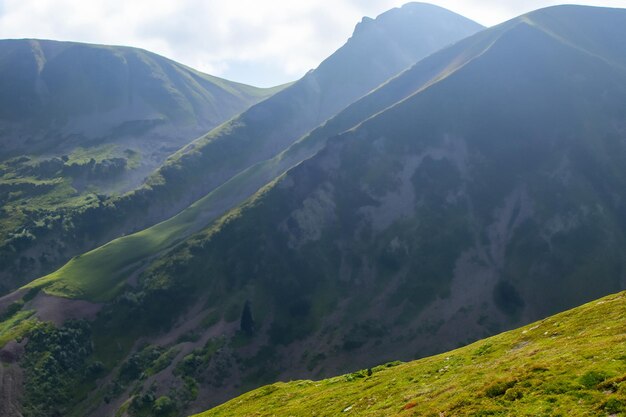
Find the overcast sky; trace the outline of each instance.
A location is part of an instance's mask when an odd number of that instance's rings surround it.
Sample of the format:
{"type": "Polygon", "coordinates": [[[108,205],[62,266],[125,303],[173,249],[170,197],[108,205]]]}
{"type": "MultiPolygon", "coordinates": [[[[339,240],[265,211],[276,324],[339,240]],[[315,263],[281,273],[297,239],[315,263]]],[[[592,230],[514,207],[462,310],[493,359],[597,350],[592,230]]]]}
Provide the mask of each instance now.
{"type": "MultiPolygon", "coordinates": [[[[388,9],[405,4],[407,0],[0,0],[0,38],[43,38],[140,47],[163,55],[205,72],[233,80],[260,86],[269,86],[297,79],[344,43],[362,16],[374,17],[388,9]]],[[[563,2],[548,0],[433,0],[432,2],[489,26],[534,9],[563,2]]],[[[603,0],[569,1],[564,2],[615,7],[626,7],[626,0],[603,0]]]]}

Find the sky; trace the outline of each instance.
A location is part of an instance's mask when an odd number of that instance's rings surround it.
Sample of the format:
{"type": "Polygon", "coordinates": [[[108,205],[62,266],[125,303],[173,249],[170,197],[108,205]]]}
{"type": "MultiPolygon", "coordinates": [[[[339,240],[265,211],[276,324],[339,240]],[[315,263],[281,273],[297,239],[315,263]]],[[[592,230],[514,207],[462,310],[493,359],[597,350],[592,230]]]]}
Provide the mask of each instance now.
{"type": "MultiPolygon", "coordinates": [[[[0,38],[41,38],[138,47],[152,51],[207,73],[232,80],[265,87],[296,80],[313,68],[345,42],[363,16],[374,17],[391,8],[400,6],[408,0],[0,0],[0,38]]],[[[549,0],[434,0],[429,2],[450,9],[488,27],[534,9],[565,2],[549,0]]],[[[626,0],[564,1],[570,3],[626,8],[626,0]]]]}

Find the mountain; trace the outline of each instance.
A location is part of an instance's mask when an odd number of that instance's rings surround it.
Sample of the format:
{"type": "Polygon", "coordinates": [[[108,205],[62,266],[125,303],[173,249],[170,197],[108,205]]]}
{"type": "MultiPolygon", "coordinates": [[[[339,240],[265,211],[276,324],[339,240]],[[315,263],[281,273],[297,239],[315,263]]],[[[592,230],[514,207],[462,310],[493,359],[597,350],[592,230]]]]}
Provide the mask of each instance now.
{"type": "Polygon", "coordinates": [[[242,416],[307,416],[314,410],[316,415],[395,416],[562,415],[620,415],[626,408],[626,400],[623,394],[626,377],[626,362],[621,348],[626,330],[622,317],[626,312],[626,294],[619,293],[509,332],[483,340],[457,350],[409,363],[394,362],[321,381],[296,381],[265,386],[195,417],[242,416]]]}
{"type": "Polygon", "coordinates": [[[255,103],[273,93],[273,89],[261,89],[206,75],[160,56],[140,49],[32,39],[18,40],[0,40],[0,140],[2,158],[26,154],[44,155],[70,152],[77,146],[86,147],[120,141],[126,146],[134,145],[156,153],[160,147],[168,147],[171,153],[197,136],[220,124],[255,103]]]}
{"type": "MultiPolygon", "coordinates": [[[[272,157],[245,168],[173,218],[74,258],[63,268],[1,299],[3,356],[20,359],[25,385],[23,405],[42,414],[139,415],[199,412],[253,388],[279,380],[321,378],[394,360],[409,360],[452,349],[622,289],[624,284],[626,121],[626,10],[562,5],[537,11],[478,33],[433,54],[383,84],[272,157]],[[231,202],[248,195],[249,180],[258,174],[266,184],[248,200],[218,218],[231,202]],[[56,402],[37,395],[43,387],[55,387],[56,402]],[[29,343],[10,341],[29,334],[29,343]]],[[[165,165],[171,167],[203,156],[187,148],[165,165]]],[[[293,90],[287,89],[245,113],[251,115],[260,107],[293,90]]],[[[208,136],[228,133],[242,127],[228,124],[208,136]]],[[[185,189],[186,173],[180,164],[181,189],[185,189]]]]}
{"type": "Polygon", "coordinates": [[[353,36],[338,50],[302,79],[265,102],[255,106],[228,123],[194,142],[170,159],[147,183],[152,186],[165,189],[188,204],[254,163],[269,159],[285,149],[296,140],[359,98],[421,59],[442,48],[482,29],[477,23],[439,7],[420,3],[409,3],[382,14],[375,19],[365,18],[356,26],[353,36]]]}
{"type": "MultiPolygon", "coordinates": [[[[275,156],[305,134],[351,103],[427,55],[483,28],[474,22],[439,7],[416,3],[411,3],[382,14],[375,19],[366,18],[358,24],[352,37],[337,51],[302,79],[196,140],[167,160],[140,188],[123,195],[108,197],[97,192],[75,199],[69,207],[58,210],[25,207],[28,212],[25,219],[15,226],[15,215],[9,218],[5,243],[0,249],[0,261],[7,272],[0,277],[6,291],[18,284],[52,271],[70,258],[115,238],[144,228],[169,218],[250,166],[275,156]]],[[[219,202],[220,210],[213,214],[213,218],[243,201],[265,183],[249,187],[251,191],[242,197],[230,198],[219,202]]],[[[207,224],[200,222],[192,231],[196,231],[207,224]]],[[[32,188],[44,189],[46,185],[37,183],[32,188]]],[[[60,199],[68,201],[67,195],[60,199]]]]}
{"type": "MultiPolygon", "coordinates": [[[[118,307],[127,333],[131,316],[133,332],[160,325],[166,334],[183,336],[181,328],[200,338],[181,349],[176,388],[182,391],[192,379],[198,384],[198,397],[188,410],[200,409],[203,401],[221,401],[236,392],[279,379],[328,376],[390,360],[407,360],[447,350],[616,291],[624,286],[624,185],[626,94],[625,48],[621,47],[626,19],[625,10],[565,6],[537,11],[477,34],[427,58],[370,94],[394,102],[370,115],[372,103],[365,97],[327,123],[361,119],[350,129],[327,140],[316,154],[295,166],[206,229],[149,260],[149,266],[135,276],[116,265],[117,275],[107,268],[119,256],[155,243],[189,219],[181,218],[112,243],[74,260],[59,272],[29,285],[52,295],[103,302],[123,293],[120,299],[135,301],[123,315],[118,307]],[[256,326],[249,336],[240,320],[247,304],[256,326]],[[104,275],[90,275],[103,265],[104,275]]],[[[155,378],[147,378],[141,395],[148,395],[155,378]]],[[[167,388],[158,385],[154,394],[171,396],[167,388]]],[[[108,322],[108,336],[114,339],[116,325],[108,322]]],[[[297,145],[316,139],[314,133],[297,145]]]]}
{"type": "Polygon", "coordinates": [[[140,49],[43,40],[0,40],[0,200],[2,207],[0,218],[0,238],[3,248],[3,269],[14,267],[10,274],[1,274],[0,293],[16,286],[17,276],[29,269],[29,258],[34,264],[45,263],[46,253],[33,248],[36,238],[61,224],[68,214],[100,203],[106,195],[123,193],[134,188],[171,154],[197,137],[283,88],[261,89],[209,76],[160,56],[140,49]],[[20,254],[27,251],[29,256],[20,259],[20,254]]]}
{"type": "MultiPolygon", "coordinates": [[[[278,101],[273,97],[261,106],[256,106],[235,120],[250,120],[250,124],[259,134],[264,132],[263,127],[284,131],[287,122],[281,119],[283,113],[290,114],[290,96],[309,104],[313,103],[308,96],[326,103],[314,120],[308,115],[293,114],[294,121],[311,128],[297,127],[298,131],[293,134],[292,141],[296,141],[300,135],[299,130],[305,131],[316,126],[326,115],[320,116],[325,112],[331,115],[338,103],[345,107],[350,101],[375,88],[389,76],[393,76],[421,57],[450,42],[481,29],[479,25],[439,8],[431,6],[411,4],[387,13],[372,21],[367,20],[359,25],[354,35],[341,50],[305,78],[309,81],[296,83],[297,89],[290,87],[285,90],[292,95],[278,101]],[[276,123],[252,117],[259,108],[273,111],[269,114],[274,117],[273,106],[280,105],[284,107],[277,115],[276,123]],[[358,66],[359,79],[353,79],[354,69],[340,67],[352,58],[358,66]],[[406,33],[425,34],[422,38],[414,36],[405,39],[406,33]],[[339,89],[340,96],[334,98],[330,88],[339,89]],[[330,76],[334,70],[333,65],[337,67],[337,82],[330,76]],[[325,89],[319,89],[315,84],[323,85],[325,89]],[[368,41],[370,49],[365,48],[368,41]]],[[[79,325],[68,324],[70,334],[79,336],[76,343],[85,343],[85,332],[89,331],[99,341],[93,340],[95,351],[90,348],[81,351],[90,355],[89,361],[104,367],[94,374],[111,373],[113,385],[99,386],[88,385],[95,393],[93,398],[84,398],[85,390],[67,392],[76,380],[77,364],[86,359],[84,355],[74,356],[71,363],[65,363],[68,373],[59,369],[52,375],[33,374],[29,365],[24,366],[22,376],[28,380],[31,388],[22,403],[29,412],[39,415],[58,412],[69,413],[68,403],[76,415],[84,415],[88,409],[91,416],[115,411],[128,396],[126,392],[130,384],[135,384],[136,375],[116,377],[120,365],[128,359],[136,340],[155,334],[163,323],[154,322],[142,324],[138,334],[130,330],[125,341],[119,341],[116,336],[125,307],[140,306],[134,301],[108,304],[76,301],[49,296],[35,289],[15,292],[0,300],[0,309],[5,319],[0,332],[0,346],[5,346],[4,355],[11,358],[20,357],[20,345],[9,341],[20,334],[40,331],[39,322],[51,320],[60,328],[45,327],[41,330],[43,337],[37,340],[44,342],[38,349],[52,349],[58,352],[65,349],[52,346],[58,338],[64,338],[66,328],[61,326],[66,318],[97,319],[102,316],[102,328],[79,325]],[[32,397],[38,389],[40,383],[46,383],[59,388],[57,396],[68,400],[51,400],[55,395],[49,395],[47,399],[32,397]],[[103,311],[99,315],[95,315],[100,309],[111,307],[113,316],[109,316],[103,311]],[[100,335],[111,335],[100,339],[100,335]]],[[[248,174],[254,170],[254,166],[247,170],[242,183],[246,192],[232,194],[222,186],[207,195],[203,200],[209,200],[208,204],[199,201],[177,216],[148,230],[114,241],[95,251],[104,255],[97,260],[98,267],[77,268],[78,275],[69,274],[81,281],[94,283],[96,287],[102,290],[102,294],[86,293],[70,284],[66,289],[71,292],[75,288],[74,296],[101,301],[111,301],[126,285],[123,281],[117,285],[111,281],[125,271],[134,269],[137,263],[151,259],[173,244],[199,229],[256,191],[263,183],[248,174]],[[138,259],[134,254],[138,251],[143,253],[138,259]],[[130,263],[124,263],[124,259],[130,259],[130,263]]],[[[52,229],[54,233],[34,232],[36,246],[47,239],[51,245],[60,241],[69,246],[88,236],[93,242],[95,225],[109,230],[116,227],[116,222],[107,221],[109,212],[114,212],[112,219],[132,223],[133,219],[125,216],[124,208],[133,207],[136,221],[148,221],[150,204],[142,205],[141,201],[148,201],[157,186],[152,185],[118,199],[104,200],[99,211],[81,205],[79,213],[65,213],[62,233],[56,234],[62,227],[46,227],[41,229],[52,229]],[[137,219],[137,213],[141,213],[142,219],[137,219]],[[79,236],[77,229],[86,235],[79,236]]],[[[183,331],[181,341],[189,337],[197,342],[187,342],[184,351],[176,349],[169,350],[163,358],[170,372],[174,352],[178,355],[192,349],[198,341],[196,337],[183,331]]],[[[15,256],[15,251],[6,258],[11,262],[18,260],[17,266],[31,266],[40,261],[41,257],[32,258],[33,246],[25,245],[27,249],[18,249],[29,255],[30,259],[22,260],[15,256]]],[[[193,391],[193,379],[188,379],[192,385],[188,387],[191,392],[181,389],[180,399],[176,395],[176,401],[191,402],[193,391]]],[[[215,393],[211,398],[211,403],[225,399],[232,394],[232,387],[215,393]]],[[[232,155],[236,152],[257,158],[245,148],[240,147],[232,149],[232,155]]],[[[83,254],[72,261],[71,266],[91,258],[90,254],[83,254]]],[[[171,193],[178,190],[168,181],[162,189],[171,193]]],[[[223,132],[236,124],[233,120],[214,132],[223,132]]],[[[182,307],[173,300],[165,301],[164,307],[182,307]]],[[[232,133],[229,140],[242,142],[241,135],[232,133]]],[[[237,178],[232,178],[229,182],[230,189],[237,187],[237,178]]],[[[124,317],[129,329],[135,325],[135,321],[124,317]]],[[[15,270],[7,268],[7,273],[25,278],[15,270]]],[[[191,146],[202,150],[203,142],[198,141],[191,146]]],[[[177,383],[178,377],[171,375],[165,378],[177,383]]],[[[293,161],[303,158],[303,154],[293,155],[293,161]]],[[[284,164],[276,175],[290,166],[284,164]]],[[[130,273],[138,278],[140,270],[130,273]]],[[[265,178],[272,179],[272,175],[265,173],[265,178]]],[[[16,398],[17,394],[2,397],[16,398]]],[[[201,169],[196,169],[196,173],[202,173],[201,169]]],[[[247,163],[241,166],[247,169],[247,163]]]]}

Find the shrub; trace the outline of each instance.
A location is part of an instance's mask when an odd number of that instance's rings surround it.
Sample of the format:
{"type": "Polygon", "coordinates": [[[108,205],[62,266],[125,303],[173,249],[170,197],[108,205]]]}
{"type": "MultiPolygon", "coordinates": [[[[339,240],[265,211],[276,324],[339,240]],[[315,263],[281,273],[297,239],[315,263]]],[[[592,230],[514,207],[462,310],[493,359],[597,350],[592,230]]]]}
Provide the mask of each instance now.
{"type": "Polygon", "coordinates": [[[167,396],[162,396],[157,398],[152,408],[156,416],[164,416],[168,414],[175,409],[175,403],[172,399],[167,396]]]}
{"type": "Polygon", "coordinates": [[[619,413],[625,410],[625,405],[623,401],[616,398],[610,398],[604,403],[603,407],[604,411],[610,414],[614,414],[619,413]]]}
{"type": "Polygon", "coordinates": [[[518,382],[515,380],[502,380],[500,381],[496,381],[491,384],[485,388],[485,394],[487,397],[494,398],[500,396],[504,394],[518,382]]]}
{"type": "Polygon", "coordinates": [[[91,329],[88,323],[84,321],[69,321],[63,326],[57,329],[51,324],[42,324],[30,332],[23,359],[21,365],[24,370],[25,381],[24,416],[42,417],[65,415],[67,406],[72,403],[78,385],[84,381],[84,365],[86,360],[92,352],[91,329]]]}
{"type": "Polygon", "coordinates": [[[580,377],[579,381],[585,388],[589,389],[594,388],[598,385],[606,380],[608,376],[605,372],[599,371],[589,371],[580,377]]]}
{"type": "Polygon", "coordinates": [[[523,392],[519,389],[514,387],[507,390],[504,395],[504,399],[508,400],[509,401],[513,401],[521,399],[523,396],[523,392]]]}

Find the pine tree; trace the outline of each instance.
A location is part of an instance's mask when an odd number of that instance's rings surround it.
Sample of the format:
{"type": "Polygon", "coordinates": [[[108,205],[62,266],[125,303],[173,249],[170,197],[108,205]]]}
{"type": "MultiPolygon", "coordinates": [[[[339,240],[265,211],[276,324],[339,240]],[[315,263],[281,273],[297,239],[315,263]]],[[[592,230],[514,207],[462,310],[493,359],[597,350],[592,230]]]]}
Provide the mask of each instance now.
{"type": "Polygon", "coordinates": [[[243,333],[249,336],[253,335],[255,331],[255,325],[250,306],[250,302],[247,300],[244,306],[241,317],[240,328],[243,333]]]}

